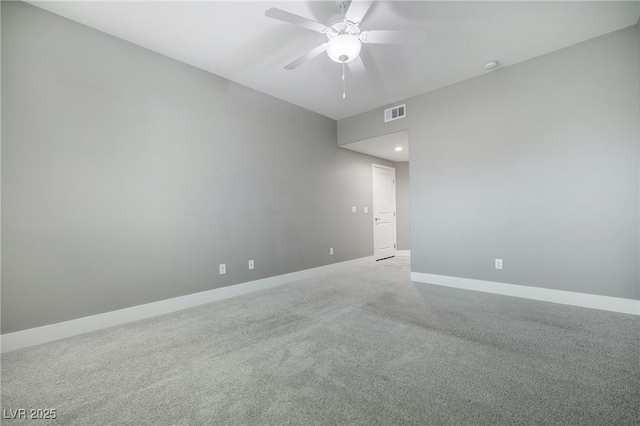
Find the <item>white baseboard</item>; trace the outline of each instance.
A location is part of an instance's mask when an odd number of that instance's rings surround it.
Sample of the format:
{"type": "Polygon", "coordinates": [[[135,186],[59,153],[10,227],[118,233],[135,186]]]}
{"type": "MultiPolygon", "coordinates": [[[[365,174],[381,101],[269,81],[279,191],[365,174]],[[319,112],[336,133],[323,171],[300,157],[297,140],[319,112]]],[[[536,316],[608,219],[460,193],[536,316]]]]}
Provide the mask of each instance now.
{"type": "Polygon", "coordinates": [[[363,258],[337,263],[258,280],[224,287],[118,310],[39,327],[6,334],[0,336],[0,352],[4,353],[81,334],[181,310],[277,286],[294,281],[315,277],[330,273],[335,273],[356,265],[373,263],[375,259],[371,256],[363,258]]]}
{"type": "Polygon", "coordinates": [[[396,250],[396,256],[401,257],[410,257],[411,250],[396,250]]]}
{"type": "Polygon", "coordinates": [[[415,272],[411,271],[411,281],[463,289],[477,291],[549,302],[616,312],[635,315],[640,315],[640,300],[612,297],[567,291],[511,284],[463,278],[415,272]]]}

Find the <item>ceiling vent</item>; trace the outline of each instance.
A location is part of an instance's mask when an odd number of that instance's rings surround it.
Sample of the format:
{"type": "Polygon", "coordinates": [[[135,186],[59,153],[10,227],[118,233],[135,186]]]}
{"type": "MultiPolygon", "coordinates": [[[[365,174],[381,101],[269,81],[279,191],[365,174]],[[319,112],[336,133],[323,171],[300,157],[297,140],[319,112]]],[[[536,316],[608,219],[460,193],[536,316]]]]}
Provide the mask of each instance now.
{"type": "Polygon", "coordinates": [[[387,122],[395,120],[406,117],[406,105],[402,104],[391,108],[385,109],[384,114],[384,121],[387,122]]]}

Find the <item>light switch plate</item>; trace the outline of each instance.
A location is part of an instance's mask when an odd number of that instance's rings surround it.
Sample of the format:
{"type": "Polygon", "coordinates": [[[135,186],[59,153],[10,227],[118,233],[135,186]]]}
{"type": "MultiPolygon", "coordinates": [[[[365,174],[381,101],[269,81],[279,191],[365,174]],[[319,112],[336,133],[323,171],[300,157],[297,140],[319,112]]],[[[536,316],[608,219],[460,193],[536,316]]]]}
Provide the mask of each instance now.
{"type": "Polygon", "coordinates": [[[254,264],[254,260],[249,260],[248,263],[248,268],[249,270],[253,270],[255,266],[254,264]]]}
{"type": "Polygon", "coordinates": [[[357,213],[357,208],[356,206],[352,206],[352,210],[351,210],[353,214],[357,213]]]}
{"type": "Polygon", "coordinates": [[[333,253],[333,248],[331,248],[329,249],[329,253],[331,256],[335,253],[333,253]]]}
{"type": "Polygon", "coordinates": [[[219,271],[220,275],[226,274],[226,264],[220,264],[219,267],[219,271]]]}
{"type": "Polygon", "coordinates": [[[366,215],[368,212],[368,207],[366,206],[364,208],[363,206],[363,211],[366,215]]]}

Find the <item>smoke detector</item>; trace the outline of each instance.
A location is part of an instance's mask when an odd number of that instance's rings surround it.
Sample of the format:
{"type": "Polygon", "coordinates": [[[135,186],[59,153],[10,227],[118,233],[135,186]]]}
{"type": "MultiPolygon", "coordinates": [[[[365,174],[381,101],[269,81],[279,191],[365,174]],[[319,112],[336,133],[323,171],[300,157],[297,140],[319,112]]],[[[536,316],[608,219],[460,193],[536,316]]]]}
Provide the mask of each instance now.
{"type": "Polygon", "coordinates": [[[488,62],[484,65],[484,69],[487,71],[490,71],[495,69],[499,67],[499,61],[497,60],[493,60],[488,62]]]}

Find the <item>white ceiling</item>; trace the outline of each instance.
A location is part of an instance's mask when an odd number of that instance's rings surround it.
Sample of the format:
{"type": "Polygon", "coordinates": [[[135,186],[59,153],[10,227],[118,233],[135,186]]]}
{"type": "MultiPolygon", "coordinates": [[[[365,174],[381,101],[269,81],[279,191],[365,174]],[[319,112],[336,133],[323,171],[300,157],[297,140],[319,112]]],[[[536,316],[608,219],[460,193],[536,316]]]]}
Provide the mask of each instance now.
{"type": "Polygon", "coordinates": [[[368,76],[347,76],[347,98],[342,100],[341,67],[323,54],[293,71],[284,71],[283,66],[325,41],[326,36],[265,17],[265,9],[276,7],[322,22],[339,12],[337,1],[297,1],[280,2],[214,1],[207,2],[165,1],[66,1],[29,2],[39,7],[268,94],[335,119],[340,119],[476,76],[484,72],[483,64],[497,58],[504,67],[595,37],[636,24],[640,15],[640,7],[637,1],[571,2],[482,2],[379,1],[375,3],[361,25],[362,29],[425,29],[428,41],[418,47],[363,45],[362,58],[368,70],[368,76]]]}
{"type": "Polygon", "coordinates": [[[396,162],[409,162],[409,139],[407,129],[399,132],[394,133],[363,140],[345,145],[341,145],[341,147],[366,154],[396,162]],[[400,152],[395,150],[399,147],[403,148],[400,152]]]}

